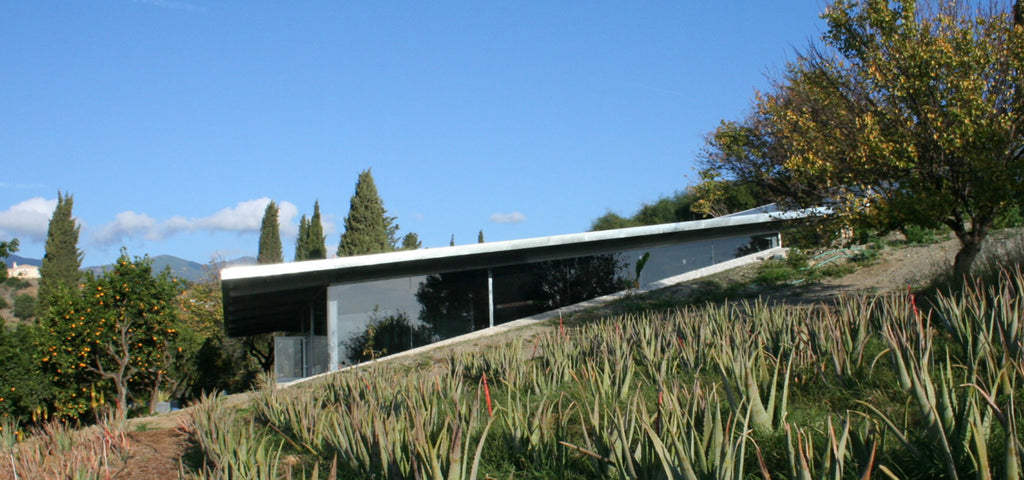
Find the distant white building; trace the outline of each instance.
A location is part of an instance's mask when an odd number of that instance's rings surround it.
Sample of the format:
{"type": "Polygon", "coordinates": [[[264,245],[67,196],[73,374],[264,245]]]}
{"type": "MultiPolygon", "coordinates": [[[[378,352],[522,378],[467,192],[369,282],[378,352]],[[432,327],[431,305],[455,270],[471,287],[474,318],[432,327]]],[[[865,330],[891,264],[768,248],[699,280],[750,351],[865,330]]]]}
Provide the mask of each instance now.
{"type": "Polygon", "coordinates": [[[39,267],[32,265],[19,265],[15,262],[12,267],[7,268],[7,276],[24,279],[36,279],[40,278],[39,267]]]}

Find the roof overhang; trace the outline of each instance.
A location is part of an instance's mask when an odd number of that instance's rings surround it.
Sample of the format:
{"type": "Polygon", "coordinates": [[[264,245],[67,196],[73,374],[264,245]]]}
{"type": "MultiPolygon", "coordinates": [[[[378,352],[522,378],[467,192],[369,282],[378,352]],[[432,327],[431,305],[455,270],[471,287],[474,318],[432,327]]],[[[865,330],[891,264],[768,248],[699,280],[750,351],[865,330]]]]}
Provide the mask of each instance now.
{"type": "Polygon", "coordinates": [[[221,273],[226,333],[230,336],[242,336],[291,329],[296,326],[302,312],[308,311],[310,303],[322,300],[329,285],[463,270],[487,268],[690,242],[769,232],[783,222],[815,215],[814,209],[789,212],[757,213],[721,217],[705,220],[505,241],[288,263],[226,268],[221,273]]]}

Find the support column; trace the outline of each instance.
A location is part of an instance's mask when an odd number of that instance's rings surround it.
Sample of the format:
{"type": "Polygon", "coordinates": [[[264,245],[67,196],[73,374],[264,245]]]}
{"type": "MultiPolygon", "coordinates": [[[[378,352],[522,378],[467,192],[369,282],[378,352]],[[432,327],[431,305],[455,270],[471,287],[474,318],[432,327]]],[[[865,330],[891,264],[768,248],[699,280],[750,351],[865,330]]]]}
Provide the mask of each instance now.
{"type": "Polygon", "coordinates": [[[488,267],[487,272],[488,303],[488,311],[489,327],[495,327],[494,311],[495,311],[494,305],[493,282],[493,278],[492,269],[488,267]]]}
{"type": "Polygon", "coordinates": [[[327,316],[326,320],[327,328],[327,344],[328,360],[327,371],[337,371],[339,368],[340,360],[338,348],[339,343],[338,332],[338,311],[340,299],[340,291],[334,287],[328,287],[327,292],[327,316]]]}

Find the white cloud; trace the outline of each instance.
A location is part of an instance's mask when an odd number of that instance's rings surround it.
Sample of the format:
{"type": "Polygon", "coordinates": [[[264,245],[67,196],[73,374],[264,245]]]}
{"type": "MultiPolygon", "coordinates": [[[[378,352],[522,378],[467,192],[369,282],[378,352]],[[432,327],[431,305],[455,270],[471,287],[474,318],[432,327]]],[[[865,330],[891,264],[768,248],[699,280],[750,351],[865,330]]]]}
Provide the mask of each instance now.
{"type": "Polygon", "coordinates": [[[526,220],[526,216],[519,212],[514,212],[510,213],[495,213],[490,216],[490,221],[495,223],[508,224],[520,223],[526,220]]]}
{"type": "Polygon", "coordinates": [[[39,197],[35,197],[10,207],[8,210],[0,212],[0,237],[13,238],[18,237],[40,242],[45,241],[49,220],[57,204],[57,199],[49,200],[39,197]]]}
{"type": "MultiPolygon", "coordinates": [[[[183,232],[236,232],[240,233],[255,232],[259,230],[266,207],[271,199],[265,197],[258,199],[241,202],[234,206],[222,209],[207,217],[197,218],[174,216],[160,223],[146,214],[128,211],[117,214],[114,221],[94,230],[91,238],[99,244],[108,246],[122,242],[126,239],[141,237],[150,240],[158,241],[183,232]]],[[[297,228],[292,225],[298,211],[294,204],[282,201],[278,206],[282,236],[297,235],[297,228]]]]}
{"type": "Polygon", "coordinates": [[[120,243],[125,238],[141,236],[151,240],[158,240],[162,238],[155,219],[145,214],[141,214],[131,211],[127,211],[117,214],[114,221],[95,230],[92,234],[92,239],[102,245],[114,245],[120,243]]]}

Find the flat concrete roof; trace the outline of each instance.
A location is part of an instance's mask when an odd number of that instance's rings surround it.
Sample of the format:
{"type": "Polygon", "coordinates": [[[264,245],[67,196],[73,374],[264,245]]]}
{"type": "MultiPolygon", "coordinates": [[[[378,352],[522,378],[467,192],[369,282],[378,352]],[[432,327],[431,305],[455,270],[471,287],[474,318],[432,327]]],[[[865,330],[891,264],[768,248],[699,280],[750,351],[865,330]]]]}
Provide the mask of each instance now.
{"type": "Polygon", "coordinates": [[[311,302],[326,301],[326,289],[329,285],[464,270],[489,268],[666,245],[769,232],[778,224],[812,215],[812,210],[790,212],[758,213],[742,214],[695,221],[495,242],[276,264],[226,268],[221,273],[226,333],[230,336],[242,336],[277,331],[297,329],[301,314],[308,311],[311,302]]]}

